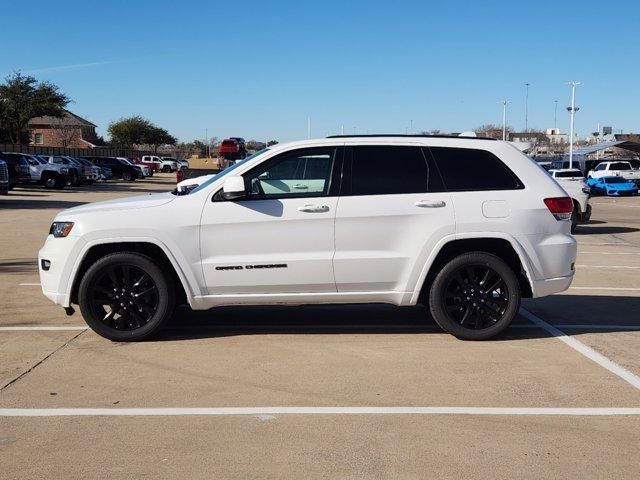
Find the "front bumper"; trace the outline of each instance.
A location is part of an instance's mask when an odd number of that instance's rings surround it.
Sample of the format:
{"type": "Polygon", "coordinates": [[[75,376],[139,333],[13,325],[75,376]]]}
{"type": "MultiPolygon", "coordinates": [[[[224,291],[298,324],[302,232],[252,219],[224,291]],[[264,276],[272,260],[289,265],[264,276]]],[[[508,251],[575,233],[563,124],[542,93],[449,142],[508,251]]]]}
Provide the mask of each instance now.
{"type": "Polygon", "coordinates": [[[38,254],[38,264],[41,287],[44,295],[53,302],[64,307],[70,306],[73,273],[86,242],[79,237],[70,235],[65,238],[55,238],[51,235],[49,235],[44,245],[38,254]],[[46,271],[43,267],[43,260],[50,261],[50,266],[46,271]]]}

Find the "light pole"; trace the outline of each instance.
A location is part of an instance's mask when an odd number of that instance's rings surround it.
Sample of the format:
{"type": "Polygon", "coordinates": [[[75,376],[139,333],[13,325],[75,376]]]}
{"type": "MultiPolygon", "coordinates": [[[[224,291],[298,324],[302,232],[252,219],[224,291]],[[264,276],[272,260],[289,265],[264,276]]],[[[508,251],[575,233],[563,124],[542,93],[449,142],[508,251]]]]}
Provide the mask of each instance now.
{"type": "Polygon", "coordinates": [[[555,104],[554,113],[554,130],[557,129],[557,112],[558,100],[554,100],[555,104]]]}
{"type": "Polygon", "coordinates": [[[503,112],[502,133],[502,140],[506,142],[506,114],[507,106],[510,102],[506,100],[505,99],[502,103],[503,107],[503,112]]]}
{"type": "Polygon", "coordinates": [[[530,84],[529,83],[525,83],[526,88],[525,107],[525,132],[528,131],[528,106],[529,88],[530,84]]]}
{"type": "Polygon", "coordinates": [[[570,169],[573,168],[573,152],[574,130],[574,120],[575,114],[580,108],[575,106],[575,91],[576,87],[582,83],[573,81],[569,83],[572,89],[572,93],[571,106],[566,108],[570,113],[570,134],[569,167],[570,169]]]}

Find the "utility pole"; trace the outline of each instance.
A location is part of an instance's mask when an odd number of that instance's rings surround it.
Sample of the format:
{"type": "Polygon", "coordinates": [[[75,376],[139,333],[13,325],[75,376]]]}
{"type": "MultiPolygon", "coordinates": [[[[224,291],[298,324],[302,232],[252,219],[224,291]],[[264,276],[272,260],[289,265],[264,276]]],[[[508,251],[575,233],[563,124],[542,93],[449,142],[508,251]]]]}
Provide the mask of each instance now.
{"type": "Polygon", "coordinates": [[[502,140],[506,142],[506,116],[507,106],[509,102],[506,100],[502,101],[503,108],[502,135],[502,140]]]}
{"type": "Polygon", "coordinates": [[[554,100],[555,104],[554,113],[554,129],[557,129],[557,112],[558,100],[554,100]]]}
{"type": "Polygon", "coordinates": [[[525,107],[525,132],[528,131],[528,106],[529,88],[530,84],[529,83],[525,83],[526,88],[525,107]]]}
{"type": "Polygon", "coordinates": [[[574,130],[574,120],[575,114],[580,108],[575,106],[575,94],[576,86],[580,85],[580,82],[573,81],[569,83],[572,89],[572,93],[571,106],[566,108],[570,113],[570,137],[569,164],[569,168],[573,168],[573,152],[574,130]]]}

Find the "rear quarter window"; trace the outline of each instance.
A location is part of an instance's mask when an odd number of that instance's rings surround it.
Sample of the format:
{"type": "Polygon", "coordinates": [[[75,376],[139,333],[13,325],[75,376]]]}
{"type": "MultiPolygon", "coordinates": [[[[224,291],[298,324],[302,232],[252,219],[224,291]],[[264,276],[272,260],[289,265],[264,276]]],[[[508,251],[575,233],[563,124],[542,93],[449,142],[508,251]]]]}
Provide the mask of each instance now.
{"type": "Polygon", "coordinates": [[[497,157],[489,151],[477,149],[438,147],[430,147],[429,149],[441,174],[445,188],[450,191],[509,190],[521,189],[525,187],[515,174],[497,157]]]}

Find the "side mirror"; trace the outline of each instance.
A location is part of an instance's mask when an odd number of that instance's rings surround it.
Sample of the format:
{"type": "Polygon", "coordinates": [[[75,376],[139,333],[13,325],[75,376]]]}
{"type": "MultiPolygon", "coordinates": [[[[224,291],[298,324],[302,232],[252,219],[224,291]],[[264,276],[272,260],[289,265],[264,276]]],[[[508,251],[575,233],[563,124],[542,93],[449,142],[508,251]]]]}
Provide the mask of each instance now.
{"type": "Polygon", "coordinates": [[[233,176],[226,179],[223,185],[223,197],[227,200],[236,200],[242,198],[246,196],[246,192],[245,185],[243,177],[239,176],[233,176]]]}

